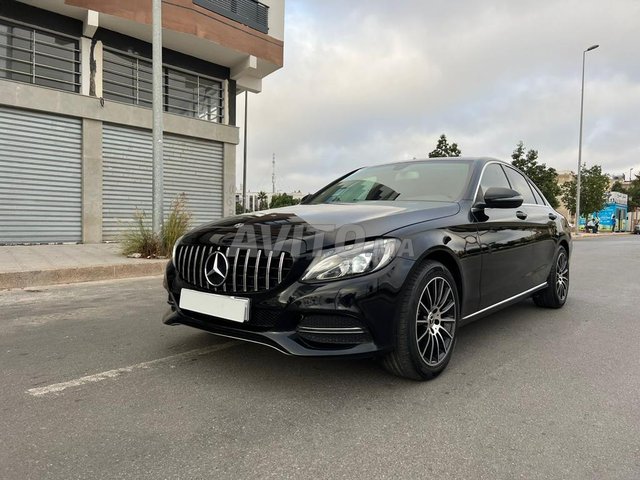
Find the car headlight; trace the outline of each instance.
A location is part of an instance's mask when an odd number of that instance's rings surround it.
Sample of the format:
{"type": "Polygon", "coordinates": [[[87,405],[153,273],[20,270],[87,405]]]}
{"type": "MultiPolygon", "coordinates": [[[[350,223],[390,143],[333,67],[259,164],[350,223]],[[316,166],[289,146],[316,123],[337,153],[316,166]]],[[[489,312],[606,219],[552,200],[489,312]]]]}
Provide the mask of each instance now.
{"type": "Polygon", "coordinates": [[[379,239],[372,241],[338,248],[327,251],[313,261],[301,281],[326,281],[369,273],[381,269],[393,259],[401,242],[397,239],[379,239]]]}

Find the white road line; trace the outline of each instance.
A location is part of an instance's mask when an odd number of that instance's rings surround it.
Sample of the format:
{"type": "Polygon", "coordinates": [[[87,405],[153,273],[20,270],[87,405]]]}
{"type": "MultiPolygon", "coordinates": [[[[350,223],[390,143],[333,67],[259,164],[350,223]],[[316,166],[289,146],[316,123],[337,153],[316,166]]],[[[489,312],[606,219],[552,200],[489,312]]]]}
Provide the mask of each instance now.
{"type": "Polygon", "coordinates": [[[99,373],[78,378],[70,381],[53,384],[43,387],[33,388],[25,391],[31,395],[36,396],[59,393],[69,388],[83,385],[89,383],[93,383],[112,378],[141,369],[147,369],[155,365],[185,358],[207,355],[207,354],[226,349],[241,344],[239,341],[232,341],[203,348],[189,351],[129,366],[106,371],[99,373]]]}

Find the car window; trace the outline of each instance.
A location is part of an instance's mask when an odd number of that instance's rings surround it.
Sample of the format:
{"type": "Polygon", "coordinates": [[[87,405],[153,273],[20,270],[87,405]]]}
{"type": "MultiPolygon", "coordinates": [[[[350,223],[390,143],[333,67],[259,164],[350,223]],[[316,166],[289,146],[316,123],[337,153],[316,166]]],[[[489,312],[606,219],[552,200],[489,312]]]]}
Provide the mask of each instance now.
{"type": "Polygon", "coordinates": [[[458,161],[454,160],[434,161],[407,162],[362,168],[337,182],[326,187],[314,195],[308,204],[333,203],[349,203],[369,201],[458,201],[466,190],[471,170],[471,165],[469,161],[462,160],[458,161]]]}
{"type": "Polygon", "coordinates": [[[494,187],[511,188],[506,176],[502,168],[498,163],[492,163],[488,164],[484,170],[480,184],[483,194],[490,188],[494,187]]]}
{"type": "Polygon", "coordinates": [[[547,205],[547,203],[541,191],[533,182],[529,182],[529,184],[534,194],[539,205],[547,205]]]}
{"type": "Polygon", "coordinates": [[[535,204],[537,203],[534,197],[531,189],[527,181],[524,176],[515,170],[509,167],[505,168],[507,176],[511,185],[511,188],[517,191],[523,198],[525,204],[535,204]]]}
{"type": "Polygon", "coordinates": [[[543,203],[538,193],[531,183],[528,183],[529,186],[532,192],[534,197],[535,203],[539,204],[543,204],[543,203]]]}

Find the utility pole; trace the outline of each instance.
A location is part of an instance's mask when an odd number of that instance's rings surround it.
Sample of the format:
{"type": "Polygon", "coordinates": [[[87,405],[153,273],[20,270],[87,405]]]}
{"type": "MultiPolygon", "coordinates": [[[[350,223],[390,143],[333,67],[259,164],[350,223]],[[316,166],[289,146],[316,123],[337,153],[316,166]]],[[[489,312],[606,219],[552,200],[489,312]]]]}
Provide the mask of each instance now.
{"type": "Polygon", "coordinates": [[[242,201],[243,211],[244,214],[247,210],[246,206],[247,198],[246,184],[247,182],[247,139],[248,117],[248,92],[249,91],[245,90],[244,121],[244,132],[243,155],[243,199],[242,201]]]}
{"type": "Polygon", "coordinates": [[[273,153],[272,160],[272,193],[275,194],[276,192],[275,170],[275,153],[273,153]]]}
{"type": "Polygon", "coordinates": [[[160,234],[163,226],[163,120],[162,49],[162,0],[152,0],[152,65],[153,123],[153,164],[152,175],[153,181],[152,226],[154,233],[160,234]]]}

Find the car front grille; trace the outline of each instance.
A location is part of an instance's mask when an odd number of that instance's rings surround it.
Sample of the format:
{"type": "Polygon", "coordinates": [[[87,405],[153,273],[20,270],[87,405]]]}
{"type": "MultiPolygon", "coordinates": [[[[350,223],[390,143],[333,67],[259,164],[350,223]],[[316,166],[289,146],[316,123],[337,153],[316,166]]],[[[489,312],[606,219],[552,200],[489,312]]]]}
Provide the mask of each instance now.
{"type": "Polygon", "coordinates": [[[181,278],[186,282],[197,287],[215,292],[240,293],[258,293],[274,289],[282,283],[290,272],[293,265],[293,259],[290,253],[281,251],[268,251],[261,249],[249,249],[201,245],[180,245],[177,249],[174,263],[181,278]],[[226,257],[228,266],[226,278],[221,285],[215,286],[207,281],[205,270],[207,259],[216,252],[220,252],[226,257]]]}

